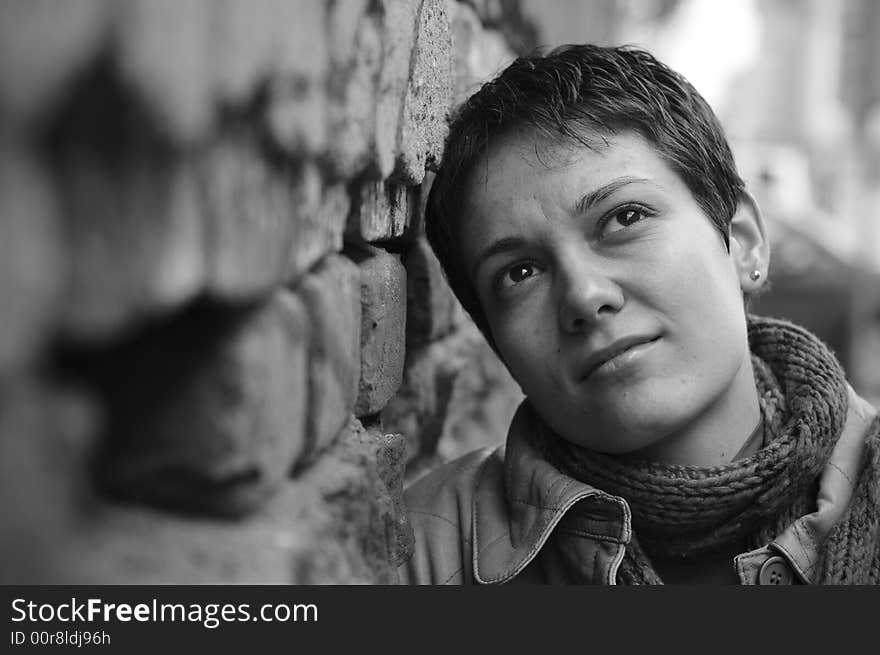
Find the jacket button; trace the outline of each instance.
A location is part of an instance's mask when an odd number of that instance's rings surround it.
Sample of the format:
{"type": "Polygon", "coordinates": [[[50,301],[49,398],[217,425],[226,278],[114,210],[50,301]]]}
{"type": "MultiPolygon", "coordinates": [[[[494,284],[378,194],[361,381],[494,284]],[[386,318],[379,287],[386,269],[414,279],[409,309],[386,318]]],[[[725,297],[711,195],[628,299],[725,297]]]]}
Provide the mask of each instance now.
{"type": "Polygon", "coordinates": [[[793,574],[788,564],[782,556],[771,556],[764,562],[759,571],[758,578],[759,585],[791,585],[793,581],[793,574]]]}

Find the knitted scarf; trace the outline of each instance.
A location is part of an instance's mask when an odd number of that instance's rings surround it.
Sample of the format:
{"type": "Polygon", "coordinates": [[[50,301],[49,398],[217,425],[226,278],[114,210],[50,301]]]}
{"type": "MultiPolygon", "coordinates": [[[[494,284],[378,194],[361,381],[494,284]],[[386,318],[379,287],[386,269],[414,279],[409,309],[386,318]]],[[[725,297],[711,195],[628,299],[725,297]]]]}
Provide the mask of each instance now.
{"type": "MultiPolygon", "coordinates": [[[[646,553],[659,557],[687,560],[745,544],[751,549],[769,543],[796,519],[815,510],[818,479],[842,431],[847,415],[847,388],[844,375],[834,356],[814,335],[785,321],[749,317],[749,341],[764,428],[764,446],[749,457],[716,467],[681,466],[647,461],[624,461],[580,447],[550,434],[542,441],[549,460],[572,477],[626,499],[631,507],[634,537],[628,545],[617,575],[621,584],[662,584],[646,553]]],[[[880,418],[870,428],[863,471],[844,519],[831,533],[823,546],[821,583],[880,583],[880,418]]]]}

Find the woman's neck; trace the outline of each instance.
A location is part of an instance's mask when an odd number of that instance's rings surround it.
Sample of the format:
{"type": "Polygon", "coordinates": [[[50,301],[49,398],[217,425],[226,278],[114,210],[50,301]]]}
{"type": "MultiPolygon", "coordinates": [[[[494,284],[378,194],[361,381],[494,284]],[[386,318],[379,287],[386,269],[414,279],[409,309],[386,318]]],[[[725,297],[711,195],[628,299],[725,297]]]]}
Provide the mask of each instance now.
{"type": "Polygon", "coordinates": [[[649,447],[631,454],[634,459],[659,461],[670,464],[701,466],[717,466],[729,463],[739,454],[743,446],[761,423],[761,413],[751,359],[747,356],[727,390],[687,424],[649,447]]]}

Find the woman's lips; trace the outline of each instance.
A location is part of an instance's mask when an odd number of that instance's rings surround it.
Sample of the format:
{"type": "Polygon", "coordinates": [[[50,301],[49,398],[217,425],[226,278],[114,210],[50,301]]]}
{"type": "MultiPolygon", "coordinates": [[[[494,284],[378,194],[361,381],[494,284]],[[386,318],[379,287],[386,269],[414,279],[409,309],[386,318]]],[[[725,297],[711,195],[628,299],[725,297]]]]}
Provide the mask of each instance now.
{"type": "Polygon", "coordinates": [[[608,346],[592,353],[585,364],[585,373],[582,380],[586,380],[594,376],[618,371],[627,366],[637,363],[659,340],[660,336],[635,336],[620,339],[608,346]]]}

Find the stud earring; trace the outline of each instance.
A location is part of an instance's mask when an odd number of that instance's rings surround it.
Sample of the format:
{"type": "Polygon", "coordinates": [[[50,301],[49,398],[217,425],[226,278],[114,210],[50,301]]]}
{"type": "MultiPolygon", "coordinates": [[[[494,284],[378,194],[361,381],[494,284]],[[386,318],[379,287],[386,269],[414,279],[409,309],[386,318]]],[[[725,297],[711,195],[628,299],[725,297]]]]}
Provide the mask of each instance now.
{"type": "Polygon", "coordinates": [[[749,275],[752,281],[756,281],[760,279],[762,275],[761,271],[757,269],[755,269],[749,275]]]}

